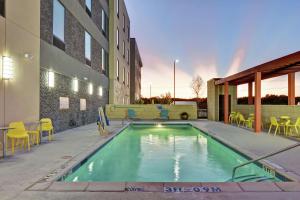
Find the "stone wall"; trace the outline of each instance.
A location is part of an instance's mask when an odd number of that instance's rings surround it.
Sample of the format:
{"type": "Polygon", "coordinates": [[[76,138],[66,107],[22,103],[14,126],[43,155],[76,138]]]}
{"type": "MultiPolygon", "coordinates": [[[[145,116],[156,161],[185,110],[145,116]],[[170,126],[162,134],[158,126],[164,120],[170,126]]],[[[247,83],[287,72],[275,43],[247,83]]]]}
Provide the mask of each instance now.
{"type": "Polygon", "coordinates": [[[96,122],[98,114],[98,106],[105,106],[108,102],[108,93],[107,89],[103,88],[103,95],[101,98],[98,94],[98,90],[95,85],[93,95],[88,95],[88,82],[82,81],[79,82],[79,92],[72,92],[72,79],[63,75],[59,74],[55,74],[55,88],[49,88],[47,84],[48,76],[47,70],[41,69],[40,84],[41,89],[40,96],[40,118],[51,118],[53,122],[56,131],[61,131],[79,126],[96,122]],[[69,109],[65,110],[60,110],[60,105],[59,98],[62,97],[69,97],[69,109]],[[86,111],[80,111],[80,99],[86,99],[86,111]]]}

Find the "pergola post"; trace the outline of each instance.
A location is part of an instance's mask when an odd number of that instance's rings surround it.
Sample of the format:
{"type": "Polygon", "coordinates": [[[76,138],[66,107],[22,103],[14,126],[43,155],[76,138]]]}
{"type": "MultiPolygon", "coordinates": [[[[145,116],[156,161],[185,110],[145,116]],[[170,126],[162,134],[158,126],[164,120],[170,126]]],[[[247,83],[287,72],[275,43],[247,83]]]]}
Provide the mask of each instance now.
{"type": "Polygon", "coordinates": [[[226,82],[224,84],[224,123],[227,124],[228,124],[229,108],[229,84],[230,83],[226,82]]]}
{"type": "Polygon", "coordinates": [[[288,105],[295,105],[295,73],[289,73],[288,76],[288,105]]]}
{"type": "Polygon", "coordinates": [[[248,105],[253,105],[253,86],[252,82],[249,82],[248,85],[248,105]]]}
{"type": "Polygon", "coordinates": [[[261,72],[256,72],[255,75],[255,132],[257,133],[261,132],[261,72]]]}

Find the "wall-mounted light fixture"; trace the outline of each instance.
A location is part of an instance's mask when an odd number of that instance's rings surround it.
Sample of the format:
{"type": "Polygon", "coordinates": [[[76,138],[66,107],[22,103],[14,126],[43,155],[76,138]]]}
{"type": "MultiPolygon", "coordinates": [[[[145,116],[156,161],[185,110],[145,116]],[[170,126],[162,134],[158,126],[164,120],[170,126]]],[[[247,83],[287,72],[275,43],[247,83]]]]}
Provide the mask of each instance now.
{"type": "Polygon", "coordinates": [[[2,76],[4,80],[9,80],[13,78],[14,76],[14,70],[13,61],[10,57],[4,56],[2,57],[3,69],[3,76],[2,76]]]}
{"type": "Polygon", "coordinates": [[[24,58],[27,59],[32,60],[33,59],[33,55],[29,53],[24,53],[24,58]]]}
{"type": "Polygon", "coordinates": [[[50,88],[54,88],[55,84],[55,73],[52,71],[48,71],[48,85],[50,88]]]}
{"type": "Polygon", "coordinates": [[[89,94],[92,95],[93,93],[93,84],[91,83],[89,83],[88,90],[89,94]]]}
{"type": "Polygon", "coordinates": [[[98,92],[99,96],[102,97],[103,95],[103,88],[100,86],[99,85],[98,92]]]}
{"type": "Polygon", "coordinates": [[[77,78],[74,78],[73,81],[73,90],[74,92],[78,92],[79,88],[79,82],[77,78]]]}

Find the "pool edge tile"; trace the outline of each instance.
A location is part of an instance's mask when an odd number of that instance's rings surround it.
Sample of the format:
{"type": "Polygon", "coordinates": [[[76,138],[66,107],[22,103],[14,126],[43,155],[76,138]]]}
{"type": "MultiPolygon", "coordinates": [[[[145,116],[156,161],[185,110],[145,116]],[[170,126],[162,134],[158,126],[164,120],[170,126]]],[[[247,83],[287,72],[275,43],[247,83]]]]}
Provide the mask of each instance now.
{"type": "Polygon", "coordinates": [[[276,182],[275,184],[280,188],[281,188],[282,191],[287,192],[300,192],[300,183],[298,182],[276,182]]]}
{"type": "Polygon", "coordinates": [[[86,190],[88,186],[88,182],[53,182],[51,186],[48,189],[48,191],[58,191],[65,192],[67,191],[74,192],[72,191],[77,192],[79,191],[82,192],[86,190]]]}
{"type": "Polygon", "coordinates": [[[282,192],[281,188],[276,185],[275,183],[271,182],[241,182],[239,183],[238,183],[242,189],[246,192],[282,192]]]}
{"type": "Polygon", "coordinates": [[[163,192],[164,190],[164,183],[162,182],[126,182],[126,191],[135,192],[163,192]]]}
{"type": "Polygon", "coordinates": [[[125,190],[125,182],[89,182],[89,183],[86,189],[87,192],[124,192],[125,190]]]}

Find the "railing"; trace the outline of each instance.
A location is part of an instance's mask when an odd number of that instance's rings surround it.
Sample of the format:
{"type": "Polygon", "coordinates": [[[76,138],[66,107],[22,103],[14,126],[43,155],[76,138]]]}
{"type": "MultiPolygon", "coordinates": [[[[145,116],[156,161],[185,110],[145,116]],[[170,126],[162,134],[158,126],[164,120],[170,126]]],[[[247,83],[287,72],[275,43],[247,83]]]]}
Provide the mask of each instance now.
{"type": "Polygon", "coordinates": [[[297,144],[287,147],[275,152],[262,156],[256,159],[251,160],[235,167],[233,168],[232,175],[232,181],[234,181],[235,175],[237,169],[250,164],[264,159],[281,153],[297,147],[300,146],[300,143],[297,143],[297,144]]]}

